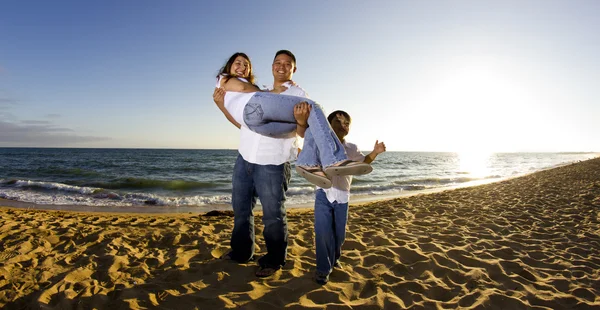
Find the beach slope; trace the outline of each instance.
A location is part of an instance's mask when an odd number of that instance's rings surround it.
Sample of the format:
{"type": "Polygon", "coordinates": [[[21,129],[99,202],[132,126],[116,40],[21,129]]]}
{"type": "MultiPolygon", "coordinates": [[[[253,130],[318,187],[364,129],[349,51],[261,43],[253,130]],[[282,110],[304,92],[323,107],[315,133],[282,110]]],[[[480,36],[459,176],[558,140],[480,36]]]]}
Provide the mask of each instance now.
{"type": "MultiPolygon", "coordinates": [[[[227,249],[233,221],[230,214],[115,214],[30,210],[0,207],[0,306],[9,309],[36,308],[49,309],[152,309],[217,309],[242,307],[246,309],[314,308],[343,309],[463,308],[468,309],[600,309],[600,159],[593,159],[497,183],[371,203],[350,208],[348,232],[340,267],[334,270],[328,284],[320,286],[312,280],[315,266],[313,215],[309,209],[288,211],[289,239],[288,262],[282,271],[267,279],[255,278],[255,263],[242,265],[218,259],[227,249]]],[[[258,255],[265,253],[261,219],[257,216],[258,255]]]]}

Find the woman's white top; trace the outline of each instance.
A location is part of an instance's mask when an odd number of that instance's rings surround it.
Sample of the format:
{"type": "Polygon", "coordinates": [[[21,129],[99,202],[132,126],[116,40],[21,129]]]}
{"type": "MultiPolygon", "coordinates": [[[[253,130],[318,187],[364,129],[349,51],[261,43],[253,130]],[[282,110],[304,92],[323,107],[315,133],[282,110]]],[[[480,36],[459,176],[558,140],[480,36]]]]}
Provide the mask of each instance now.
{"type": "MultiPolygon", "coordinates": [[[[227,110],[234,119],[242,126],[247,127],[244,121],[244,108],[247,103],[254,94],[254,92],[250,93],[235,92],[227,91],[224,98],[224,105],[227,110]]],[[[227,76],[221,74],[217,80],[216,87],[220,87],[221,80],[227,76]]],[[[244,78],[238,77],[234,77],[241,81],[248,83],[248,81],[244,78]]]]}

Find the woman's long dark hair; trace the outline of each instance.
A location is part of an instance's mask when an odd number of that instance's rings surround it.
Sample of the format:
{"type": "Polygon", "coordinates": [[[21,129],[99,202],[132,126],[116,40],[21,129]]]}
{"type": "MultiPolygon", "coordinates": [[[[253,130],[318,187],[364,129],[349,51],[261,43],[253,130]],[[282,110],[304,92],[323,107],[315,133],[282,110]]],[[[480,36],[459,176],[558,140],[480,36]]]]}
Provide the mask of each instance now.
{"type": "Polygon", "coordinates": [[[249,68],[250,68],[248,77],[246,77],[249,83],[255,85],[255,78],[253,73],[252,66],[251,62],[249,58],[245,53],[237,52],[232,55],[226,63],[220,70],[218,76],[217,74],[217,78],[222,75],[226,76],[226,82],[230,77],[231,79],[230,71],[233,64],[235,60],[238,56],[240,56],[246,59],[249,63],[249,68]]]}

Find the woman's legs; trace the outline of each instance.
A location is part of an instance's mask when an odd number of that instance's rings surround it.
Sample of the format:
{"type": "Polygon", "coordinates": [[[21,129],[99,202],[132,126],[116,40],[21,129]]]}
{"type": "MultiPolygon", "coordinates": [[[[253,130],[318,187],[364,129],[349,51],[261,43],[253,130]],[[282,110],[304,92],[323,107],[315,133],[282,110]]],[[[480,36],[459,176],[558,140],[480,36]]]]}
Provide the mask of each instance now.
{"type": "MultiPolygon", "coordinates": [[[[347,160],[347,156],[344,148],[342,144],[335,133],[331,128],[327,119],[321,107],[313,101],[306,101],[311,105],[311,109],[308,120],[308,127],[306,135],[312,135],[312,141],[305,139],[303,150],[312,146],[308,143],[314,143],[318,151],[317,156],[323,168],[328,167],[347,160]]],[[[302,154],[305,152],[300,152],[296,164],[303,166],[303,165],[310,166],[310,162],[305,158],[312,155],[302,154]]]]}
{"type": "Polygon", "coordinates": [[[309,99],[301,97],[283,95],[265,92],[257,92],[248,102],[244,110],[244,120],[246,124],[251,130],[261,134],[266,131],[265,126],[272,124],[270,131],[275,131],[271,128],[277,127],[281,128],[293,126],[295,130],[296,122],[293,111],[296,104],[305,101],[311,105],[311,112],[309,113],[307,134],[312,135],[315,148],[311,145],[307,145],[306,141],[302,151],[299,156],[296,165],[317,167],[318,166],[327,167],[343,161],[347,159],[343,146],[331,128],[320,106],[313,101],[309,99]],[[318,159],[319,163],[314,159],[318,159]]]}
{"type": "Polygon", "coordinates": [[[309,127],[306,132],[303,148],[298,157],[296,164],[296,171],[313,184],[323,188],[328,188],[333,185],[329,181],[333,176],[350,175],[362,175],[372,172],[372,166],[366,163],[348,160],[344,147],[339,140],[337,136],[331,128],[320,106],[312,101],[307,101],[312,107],[308,121],[309,127]],[[322,171],[314,171],[316,167],[323,167],[322,171]]]}
{"type": "Polygon", "coordinates": [[[303,177],[310,182],[322,188],[330,188],[332,184],[331,180],[327,178],[321,167],[321,163],[319,159],[319,151],[315,144],[313,136],[310,130],[306,130],[303,147],[298,157],[300,159],[302,156],[302,166],[297,161],[296,166],[296,171],[303,177]]]}
{"type": "Polygon", "coordinates": [[[258,92],[253,95],[244,108],[244,121],[250,130],[260,133],[268,131],[272,134],[276,131],[274,128],[289,130],[296,127],[296,121],[294,115],[294,106],[302,101],[311,104],[311,110],[308,120],[308,134],[312,136],[312,142],[316,148],[306,142],[296,162],[296,170],[311,183],[326,188],[331,186],[330,177],[341,175],[360,175],[369,173],[373,170],[369,164],[356,162],[348,160],[343,146],[331,128],[320,106],[310,99],[300,97],[283,95],[265,92],[258,92]],[[266,126],[275,122],[278,125],[266,126]]]}
{"type": "Polygon", "coordinates": [[[310,130],[306,130],[303,145],[301,151],[298,155],[296,165],[300,165],[310,167],[320,167],[322,166],[320,158],[319,150],[315,142],[313,134],[310,130]]]}
{"type": "Polygon", "coordinates": [[[291,100],[283,97],[293,97],[264,92],[257,92],[248,102],[244,108],[244,121],[249,129],[259,134],[267,136],[275,137],[290,133],[296,130],[296,121],[293,114],[295,104],[302,101],[291,100]]]}
{"type": "Polygon", "coordinates": [[[277,122],[268,122],[270,123],[263,124],[259,126],[255,126],[254,128],[248,127],[253,131],[257,133],[265,136],[274,137],[284,137],[298,128],[295,123],[293,124],[277,122]]]}

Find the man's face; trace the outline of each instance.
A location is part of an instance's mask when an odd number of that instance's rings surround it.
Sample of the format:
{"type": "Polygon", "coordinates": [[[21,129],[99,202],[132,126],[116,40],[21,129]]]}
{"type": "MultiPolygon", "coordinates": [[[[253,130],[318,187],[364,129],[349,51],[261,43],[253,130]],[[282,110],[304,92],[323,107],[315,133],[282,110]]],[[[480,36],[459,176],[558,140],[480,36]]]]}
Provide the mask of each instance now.
{"type": "Polygon", "coordinates": [[[340,140],[344,138],[344,137],[348,135],[351,122],[344,116],[340,114],[336,114],[336,118],[333,119],[331,124],[332,128],[340,140]]]}
{"type": "Polygon", "coordinates": [[[296,69],[295,65],[292,58],[285,54],[279,54],[274,60],[272,67],[272,72],[275,79],[281,81],[287,81],[292,79],[293,73],[295,73],[296,69]]]}

